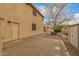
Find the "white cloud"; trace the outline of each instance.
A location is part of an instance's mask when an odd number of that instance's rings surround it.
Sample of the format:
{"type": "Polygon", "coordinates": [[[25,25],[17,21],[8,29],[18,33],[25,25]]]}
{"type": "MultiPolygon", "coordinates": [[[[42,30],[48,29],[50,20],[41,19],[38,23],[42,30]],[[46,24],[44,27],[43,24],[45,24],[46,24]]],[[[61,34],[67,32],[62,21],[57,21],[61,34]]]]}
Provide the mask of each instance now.
{"type": "Polygon", "coordinates": [[[74,24],[78,24],[79,22],[79,13],[75,13],[73,17],[70,22],[65,22],[65,24],[70,24],[70,25],[74,24]]]}
{"type": "Polygon", "coordinates": [[[77,19],[74,19],[74,21],[71,21],[70,24],[78,24],[79,22],[79,18],[75,18],[77,19]]]}
{"type": "Polygon", "coordinates": [[[75,13],[73,17],[72,21],[69,22],[69,24],[78,24],[79,22],[79,13],[75,13]]]}
{"type": "Polygon", "coordinates": [[[73,17],[75,18],[79,18],[79,13],[75,13],[73,17]]]}

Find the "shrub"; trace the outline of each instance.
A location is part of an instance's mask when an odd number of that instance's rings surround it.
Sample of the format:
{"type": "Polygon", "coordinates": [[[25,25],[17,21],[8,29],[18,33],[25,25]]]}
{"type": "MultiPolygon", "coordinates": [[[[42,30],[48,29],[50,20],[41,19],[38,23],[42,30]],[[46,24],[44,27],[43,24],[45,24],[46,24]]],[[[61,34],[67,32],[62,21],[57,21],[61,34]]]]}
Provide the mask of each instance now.
{"type": "Polygon", "coordinates": [[[56,27],[55,25],[54,32],[61,32],[61,26],[57,25],[56,27]]]}

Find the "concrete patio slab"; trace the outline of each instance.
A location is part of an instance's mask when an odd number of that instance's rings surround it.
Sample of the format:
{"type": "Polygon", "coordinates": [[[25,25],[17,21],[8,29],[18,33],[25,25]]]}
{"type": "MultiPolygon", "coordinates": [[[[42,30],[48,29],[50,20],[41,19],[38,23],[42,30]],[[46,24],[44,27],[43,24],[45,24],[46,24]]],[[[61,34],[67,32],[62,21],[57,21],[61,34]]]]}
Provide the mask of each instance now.
{"type": "Polygon", "coordinates": [[[6,56],[4,55],[11,56],[66,56],[70,55],[66,52],[69,52],[67,51],[62,43],[64,41],[60,40],[57,40],[45,37],[44,35],[39,35],[41,36],[37,36],[24,39],[20,41],[18,40],[15,42],[8,42],[3,44],[3,48],[4,46],[3,51],[3,55],[6,56]]]}

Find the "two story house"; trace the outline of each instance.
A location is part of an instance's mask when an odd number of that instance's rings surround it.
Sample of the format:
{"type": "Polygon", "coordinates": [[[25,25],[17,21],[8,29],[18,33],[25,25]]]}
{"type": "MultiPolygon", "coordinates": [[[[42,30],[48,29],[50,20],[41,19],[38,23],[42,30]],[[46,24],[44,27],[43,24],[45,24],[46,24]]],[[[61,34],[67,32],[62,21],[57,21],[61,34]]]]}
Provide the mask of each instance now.
{"type": "Polygon", "coordinates": [[[6,42],[14,40],[15,40],[19,39],[17,40],[28,37],[35,35],[42,34],[43,32],[43,17],[44,17],[36,8],[36,7],[29,3],[24,3],[26,4],[20,3],[12,3],[14,4],[10,3],[9,4],[7,3],[3,4],[0,4],[0,42],[2,39],[2,42],[6,42]]]}

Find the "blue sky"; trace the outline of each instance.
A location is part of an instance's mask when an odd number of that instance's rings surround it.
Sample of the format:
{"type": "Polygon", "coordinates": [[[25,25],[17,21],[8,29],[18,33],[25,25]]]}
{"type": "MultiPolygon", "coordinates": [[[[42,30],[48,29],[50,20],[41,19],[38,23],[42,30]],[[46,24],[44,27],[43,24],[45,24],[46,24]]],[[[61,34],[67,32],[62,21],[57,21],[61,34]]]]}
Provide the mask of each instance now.
{"type": "Polygon", "coordinates": [[[79,13],[79,3],[76,3],[71,5],[72,11],[77,12],[79,13]]]}
{"type": "Polygon", "coordinates": [[[46,6],[48,4],[46,3],[34,3],[34,5],[41,6],[46,6]]]}
{"type": "MultiPolygon", "coordinates": [[[[78,18],[79,14],[79,3],[71,3],[67,4],[71,6],[67,7],[71,10],[73,18],[75,16],[77,16],[78,18]]],[[[36,3],[32,4],[34,5],[38,8],[40,12],[44,13],[45,12],[44,9],[48,3],[36,3]]]]}
{"type": "MultiPolygon", "coordinates": [[[[69,8],[75,13],[79,13],[79,3],[70,3],[70,7],[69,8]]],[[[37,8],[41,6],[47,7],[45,6],[49,3],[34,3],[35,6],[39,6],[37,8]]]]}
{"type": "Polygon", "coordinates": [[[79,3],[74,3],[73,4],[72,3],[70,7],[74,13],[79,13],[79,3]]]}

